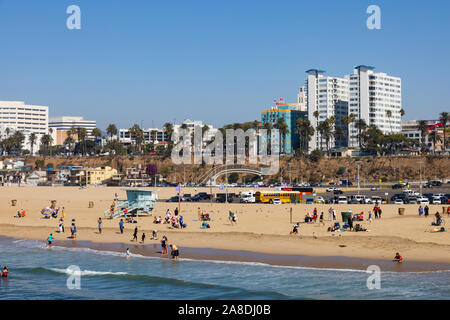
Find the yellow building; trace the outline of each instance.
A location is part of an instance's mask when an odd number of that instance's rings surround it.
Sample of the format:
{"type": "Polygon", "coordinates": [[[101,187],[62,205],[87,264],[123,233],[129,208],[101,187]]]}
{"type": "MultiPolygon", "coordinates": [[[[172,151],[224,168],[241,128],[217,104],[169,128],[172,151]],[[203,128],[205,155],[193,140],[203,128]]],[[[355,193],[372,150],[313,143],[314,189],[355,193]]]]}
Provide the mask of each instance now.
{"type": "Polygon", "coordinates": [[[112,168],[108,166],[93,168],[88,169],[84,169],[84,176],[85,184],[88,185],[95,185],[102,184],[113,177],[114,176],[118,174],[117,170],[112,168]]]}

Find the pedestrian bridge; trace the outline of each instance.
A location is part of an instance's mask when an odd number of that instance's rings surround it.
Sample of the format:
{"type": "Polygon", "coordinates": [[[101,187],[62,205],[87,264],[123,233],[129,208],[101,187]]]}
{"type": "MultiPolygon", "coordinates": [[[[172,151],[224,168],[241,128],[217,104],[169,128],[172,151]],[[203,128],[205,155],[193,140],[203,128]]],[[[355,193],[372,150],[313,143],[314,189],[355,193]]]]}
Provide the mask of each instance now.
{"type": "Polygon", "coordinates": [[[246,165],[233,164],[231,165],[222,165],[216,166],[211,169],[202,176],[198,181],[201,184],[207,184],[210,180],[212,184],[215,184],[217,178],[221,176],[226,174],[237,173],[243,173],[256,175],[263,176],[262,171],[258,166],[246,165]]]}

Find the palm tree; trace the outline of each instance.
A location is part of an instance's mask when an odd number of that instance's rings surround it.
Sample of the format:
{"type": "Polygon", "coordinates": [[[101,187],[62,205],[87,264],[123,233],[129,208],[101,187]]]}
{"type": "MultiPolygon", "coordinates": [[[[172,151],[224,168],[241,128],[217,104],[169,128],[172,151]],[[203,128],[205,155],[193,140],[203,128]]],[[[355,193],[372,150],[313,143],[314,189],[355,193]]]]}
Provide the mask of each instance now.
{"type": "Polygon", "coordinates": [[[301,139],[300,143],[301,149],[304,153],[308,153],[308,143],[311,139],[311,138],[314,134],[314,129],[311,125],[310,121],[307,119],[300,118],[298,119],[297,120],[297,133],[300,135],[301,139]]]}
{"type": "Polygon", "coordinates": [[[425,120],[420,120],[418,123],[418,128],[421,133],[421,142],[423,147],[422,149],[422,153],[425,149],[425,139],[429,132],[428,126],[425,120]]]}
{"type": "Polygon", "coordinates": [[[37,140],[37,136],[34,132],[32,133],[31,133],[29,137],[31,156],[33,156],[33,152],[34,146],[37,140]]]}
{"type": "Polygon", "coordinates": [[[362,133],[367,127],[367,125],[364,119],[359,119],[355,121],[355,126],[358,130],[358,134],[359,148],[361,148],[362,144],[362,133]]]}
{"type": "Polygon", "coordinates": [[[82,155],[84,156],[86,152],[86,145],[87,129],[82,127],[77,127],[79,128],[76,128],[78,139],[78,141],[80,145],[82,151],[82,155]]]}
{"type": "Polygon", "coordinates": [[[391,124],[392,111],[390,110],[386,110],[386,116],[388,117],[390,126],[390,131],[392,135],[392,122],[391,124]]]}
{"type": "Polygon", "coordinates": [[[94,128],[92,131],[92,136],[96,137],[95,138],[95,141],[97,141],[97,138],[102,137],[102,133],[100,129],[98,128],[94,128]]]}
{"type": "Polygon", "coordinates": [[[269,151],[271,149],[269,144],[270,142],[270,130],[274,129],[273,128],[273,127],[270,122],[265,122],[262,128],[266,130],[266,137],[267,147],[269,151]]]}
{"type": "Polygon", "coordinates": [[[286,135],[290,133],[288,127],[289,126],[285,123],[284,118],[279,118],[277,121],[276,125],[275,123],[275,128],[277,128],[279,130],[280,138],[282,138],[282,144],[283,148],[282,148],[284,155],[285,153],[285,145],[286,135]]]}
{"type": "Polygon", "coordinates": [[[41,137],[41,143],[44,147],[44,156],[48,154],[49,148],[49,147],[53,141],[53,139],[51,135],[50,134],[46,134],[41,137]]]}
{"type": "Polygon", "coordinates": [[[5,130],[7,137],[8,138],[11,131],[11,130],[8,126],[5,130]]]}
{"type": "Polygon", "coordinates": [[[434,130],[429,133],[429,139],[431,139],[433,144],[433,153],[435,153],[435,146],[437,141],[441,142],[441,137],[438,135],[436,130],[434,130]]]}
{"type": "Polygon", "coordinates": [[[447,122],[450,120],[449,113],[447,112],[441,112],[439,120],[441,121],[443,125],[443,151],[445,152],[447,148],[445,147],[447,146],[446,133],[447,122]]]}
{"type": "Polygon", "coordinates": [[[113,135],[116,135],[118,131],[116,126],[114,125],[116,124],[109,124],[106,130],[106,131],[110,136],[110,140],[112,140],[113,135]]]}
{"type": "Polygon", "coordinates": [[[130,134],[130,136],[135,138],[138,149],[140,153],[141,151],[141,147],[145,139],[144,138],[144,133],[142,129],[140,128],[138,124],[134,124],[129,130],[130,134]]]}
{"type": "Polygon", "coordinates": [[[401,107],[400,114],[402,118],[405,114],[405,110],[402,108],[401,107]]]}

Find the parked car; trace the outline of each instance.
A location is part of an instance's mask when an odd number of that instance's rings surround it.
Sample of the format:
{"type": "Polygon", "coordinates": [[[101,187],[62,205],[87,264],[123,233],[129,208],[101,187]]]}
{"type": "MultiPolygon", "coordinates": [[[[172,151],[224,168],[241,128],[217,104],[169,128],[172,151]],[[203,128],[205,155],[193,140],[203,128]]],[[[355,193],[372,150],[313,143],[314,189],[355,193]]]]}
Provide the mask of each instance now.
{"type": "Polygon", "coordinates": [[[424,204],[429,205],[430,203],[429,199],[425,197],[422,197],[418,199],[418,204],[424,204]]]}
{"type": "Polygon", "coordinates": [[[337,203],[340,204],[348,204],[348,200],[346,196],[339,196],[338,199],[337,203]]]}
{"type": "Polygon", "coordinates": [[[378,196],[372,196],[372,203],[375,204],[381,204],[382,202],[382,198],[378,196]]]}
{"type": "Polygon", "coordinates": [[[403,187],[403,185],[401,184],[394,184],[392,187],[392,189],[402,189],[403,187]]]}
{"type": "Polygon", "coordinates": [[[409,198],[409,204],[418,204],[418,199],[415,197],[411,197],[413,198],[409,198]]]}
{"type": "Polygon", "coordinates": [[[338,194],[343,194],[343,191],[339,189],[336,189],[332,192],[337,195],[338,194]]]}
{"type": "Polygon", "coordinates": [[[211,199],[211,195],[206,193],[207,192],[199,192],[197,195],[201,198],[199,199],[205,200],[209,200],[211,199]]]}
{"type": "Polygon", "coordinates": [[[330,187],[326,189],[326,192],[332,192],[337,188],[333,187],[330,187]]]}
{"type": "Polygon", "coordinates": [[[281,200],[278,198],[274,198],[273,200],[273,204],[281,204],[281,200]]]}
{"type": "Polygon", "coordinates": [[[306,200],[306,204],[314,204],[314,198],[307,198],[306,200]]]}
{"type": "Polygon", "coordinates": [[[370,190],[372,191],[376,191],[378,188],[375,186],[373,186],[373,188],[372,186],[370,190]]]}
{"type": "Polygon", "coordinates": [[[397,198],[394,200],[394,204],[404,204],[406,203],[402,200],[404,199],[398,198],[397,198]]]}
{"type": "Polygon", "coordinates": [[[166,200],[166,202],[177,202],[179,201],[179,197],[178,196],[174,196],[166,200]]]}

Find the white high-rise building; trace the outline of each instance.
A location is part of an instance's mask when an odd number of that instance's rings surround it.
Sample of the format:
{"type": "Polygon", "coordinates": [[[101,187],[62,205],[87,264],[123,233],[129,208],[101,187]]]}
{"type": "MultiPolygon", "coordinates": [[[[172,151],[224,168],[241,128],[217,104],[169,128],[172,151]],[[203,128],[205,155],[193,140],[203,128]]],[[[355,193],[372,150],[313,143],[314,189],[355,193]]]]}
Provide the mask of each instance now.
{"type": "Polygon", "coordinates": [[[22,101],[0,101],[0,127],[8,128],[12,131],[19,131],[25,134],[25,132],[32,132],[36,134],[48,134],[48,106],[43,106],[27,105],[22,101]]]}
{"type": "Polygon", "coordinates": [[[306,88],[307,87],[303,86],[301,88],[300,86],[297,96],[297,110],[306,112],[307,110],[307,101],[306,88]]]}
{"type": "MultiPolygon", "coordinates": [[[[308,113],[308,117],[314,130],[314,134],[309,144],[309,152],[317,149],[326,150],[327,148],[325,139],[323,139],[317,129],[318,125],[323,121],[331,117],[335,117],[335,123],[334,127],[342,127],[345,131],[345,127],[341,124],[341,119],[348,114],[348,80],[343,78],[324,76],[325,71],[314,69],[306,71],[307,75],[305,88],[306,90],[306,105],[308,113]]],[[[330,143],[330,148],[342,146],[332,137],[330,143]]]]}
{"type": "MultiPolygon", "coordinates": [[[[344,76],[349,82],[349,114],[354,114],[357,120],[363,118],[368,126],[374,125],[378,128],[385,134],[395,134],[401,132],[401,115],[402,103],[401,78],[389,76],[385,73],[374,73],[374,67],[361,65],[354,68],[354,74],[344,76]]],[[[358,134],[358,130],[354,122],[349,125],[350,135],[350,147],[359,147],[358,134]]]]}

